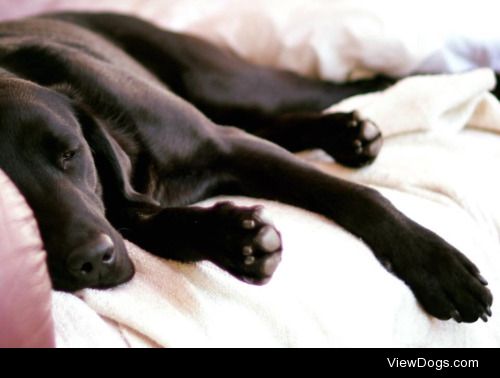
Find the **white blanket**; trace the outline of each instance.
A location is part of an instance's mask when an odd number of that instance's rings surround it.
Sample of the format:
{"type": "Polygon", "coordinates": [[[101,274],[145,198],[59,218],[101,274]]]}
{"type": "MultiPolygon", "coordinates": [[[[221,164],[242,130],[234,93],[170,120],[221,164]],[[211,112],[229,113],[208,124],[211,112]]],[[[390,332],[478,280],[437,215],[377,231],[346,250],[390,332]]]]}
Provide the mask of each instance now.
{"type": "MultiPolygon", "coordinates": [[[[247,204],[264,203],[270,216],[282,232],[284,243],[283,261],[270,284],[263,287],[253,287],[240,282],[209,263],[187,265],[161,260],[130,245],[130,252],[138,271],[132,282],[107,291],[84,290],[78,294],[87,304],[68,294],[54,293],[59,346],[121,345],[182,347],[187,346],[447,346],[451,347],[500,346],[500,318],[496,300],[492,308],[493,316],[488,323],[457,324],[453,321],[444,322],[428,316],[420,308],[410,290],[399,280],[383,269],[366,246],[328,220],[311,213],[279,204],[238,197],[236,203],[247,204]],[[79,332],[89,337],[90,341],[70,335],[79,332]],[[97,318],[86,305],[109,320],[97,318]]],[[[500,246],[499,242],[500,212],[499,205],[500,181],[497,171],[500,161],[500,138],[485,130],[500,131],[500,104],[486,91],[494,85],[494,78],[490,70],[479,70],[468,74],[407,79],[384,92],[351,99],[337,105],[337,109],[357,108],[374,119],[386,133],[385,145],[377,161],[371,166],[358,171],[345,169],[333,163],[319,163],[321,167],[335,174],[377,187],[399,208],[417,221],[438,233],[472,259],[490,282],[490,288],[497,299],[500,292],[500,246]],[[483,130],[463,130],[466,124],[483,130]]]]}
{"type": "Polygon", "coordinates": [[[108,10],[132,13],[151,20],[161,26],[197,35],[229,48],[251,61],[286,68],[304,74],[337,80],[343,80],[366,75],[372,71],[400,77],[416,72],[430,72],[434,73],[459,72],[479,67],[491,67],[500,73],[500,29],[498,25],[499,3],[491,0],[314,0],[161,0],[102,0],[92,2],[88,0],[0,0],[0,20],[49,11],[68,9],[101,11],[108,10]]]}

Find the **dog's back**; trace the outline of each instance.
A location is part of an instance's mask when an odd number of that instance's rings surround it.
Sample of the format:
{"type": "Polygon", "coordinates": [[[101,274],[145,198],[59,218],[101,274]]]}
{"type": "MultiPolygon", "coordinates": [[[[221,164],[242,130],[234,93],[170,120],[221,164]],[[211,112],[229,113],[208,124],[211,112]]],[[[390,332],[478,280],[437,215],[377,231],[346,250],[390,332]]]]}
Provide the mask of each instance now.
{"type": "Polygon", "coordinates": [[[79,54],[91,59],[96,59],[107,63],[136,77],[143,77],[147,80],[155,82],[156,78],[112,41],[85,27],[64,19],[64,14],[57,14],[53,15],[47,15],[0,23],[0,60],[3,67],[8,69],[13,61],[17,64],[22,63],[30,66],[32,71],[36,71],[38,62],[34,61],[23,61],[23,54],[35,50],[41,51],[39,55],[42,59],[44,54],[79,54]],[[7,59],[1,58],[9,54],[7,59]]]}

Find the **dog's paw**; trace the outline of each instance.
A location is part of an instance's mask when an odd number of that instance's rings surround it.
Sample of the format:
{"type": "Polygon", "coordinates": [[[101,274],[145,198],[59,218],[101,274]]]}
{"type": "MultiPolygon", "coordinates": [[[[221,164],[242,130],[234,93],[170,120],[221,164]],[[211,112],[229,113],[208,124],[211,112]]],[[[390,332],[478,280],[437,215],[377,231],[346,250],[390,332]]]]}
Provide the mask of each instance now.
{"type": "Polygon", "coordinates": [[[321,147],[338,162],[343,165],[356,168],[361,167],[370,163],[376,158],[383,144],[381,133],[376,125],[371,121],[363,118],[355,111],[350,113],[338,113],[326,114],[321,117],[321,121],[323,124],[321,147]]]}
{"type": "Polygon", "coordinates": [[[237,206],[230,202],[220,202],[213,207],[216,214],[215,227],[220,231],[220,238],[217,247],[212,253],[211,260],[234,276],[245,282],[258,285],[264,284],[268,282],[277,268],[281,260],[282,243],[280,233],[264,215],[262,206],[246,207],[237,206]]]}
{"type": "Polygon", "coordinates": [[[486,286],[487,282],[481,275],[475,265],[466,257],[441,239],[432,238],[419,243],[420,250],[415,252],[413,258],[408,258],[404,267],[398,267],[399,274],[410,287],[423,308],[430,314],[442,320],[453,319],[458,322],[474,322],[479,319],[486,322],[491,315],[492,295],[486,286]]]}

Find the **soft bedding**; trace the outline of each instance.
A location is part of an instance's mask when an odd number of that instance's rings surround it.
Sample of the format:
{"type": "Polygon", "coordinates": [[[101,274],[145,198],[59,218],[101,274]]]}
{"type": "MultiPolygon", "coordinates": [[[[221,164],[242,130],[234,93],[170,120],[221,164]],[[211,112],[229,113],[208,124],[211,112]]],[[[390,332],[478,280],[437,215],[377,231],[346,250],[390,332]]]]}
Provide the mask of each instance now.
{"type": "MultiPolygon", "coordinates": [[[[76,295],[53,292],[53,305],[58,346],[339,346],[500,347],[500,318],[495,300],[492,308],[493,316],[488,323],[460,324],[431,318],[422,311],[409,289],[398,279],[387,273],[364,244],[328,220],[306,211],[275,203],[245,198],[231,198],[242,205],[262,203],[282,233],[284,244],[283,261],[271,283],[262,287],[253,287],[240,282],[209,263],[186,265],[159,259],[129,244],[129,250],[137,269],[135,279],[124,285],[107,291],[83,290],[76,295]]],[[[493,72],[487,68],[464,74],[412,77],[383,92],[350,99],[334,106],[333,110],[359,110],[380,126],[386,138],[381,154],[372,166],[357,171],[343,168],[318,151],[303,154],[304,158],[330,172],[377,188],[406,214],[436,232],[471,258],[480,267],[496,299],[500,294],[500,200],[500,176],[497,171],[500,161],[500,104],[488,91],[496,84],[493,72]]],[[[467,29],[459,28],[461,17],[473,8],[476,12],[471,22],[486,26],[491,19],[491,8],[480,8],[481,1],[454,3],[446,23],[440,23],[439,12],[429,12],[426,2],[375,1],[256,1],[252,2],[220,1],[204,2],[171,0],[166,2],[141,1],[116,2],[104,1],[93,7],[131,11],[154,20],[161,25],[201,35],[254,61],[289,68],[308,75],[341,80],[373,72],[384,72],[395,76],[422,71],[453,71],[487,65],[494,68],[497,63],[494,49],[483,54],[460,54],[465,65],[440,64],[451,60],[437,58],[449,41],[467,29]]],[[[18,14],[64,7],[69,1],[40,1],[40,9],[17,9],[18,14]]],[[[494,47],[492,32],[488,35],[468,34],[482,48],[483,41],[494,47]]],[[[86,2],[73,1],[71,7],[87,8],[86,2]]],[[[223,198],[208,200],[207,205],[223,198]]]]}
{"type": "Polygon", "coordinates": [[[424,73],[460,72],[480,67],[490,67],[500,72],[500,32],[497,26],[500,4],[490,0],[417,0],[252,0],[210,0],[206,1],[190,0],[101,0],[97,2],[86,0],[0,0],[0,20],[49,11],[70,9],[100,11],[109,10],[136,14],[164,27],[197,35],[229,48],[247,59],[259,63],[287,68],[304,74],[337,80],[344,80],[377,72],[399,77],[417,72],[424,73]]]}
{"type": "MultiPolygon", "coordinates": [[[[129,249],[137,269],[136,278],[121,287],[104,291],[87,289],[78,293],[79,298],[54,292],[56,313],[70,303],[75,309],[85,304],[108,320],[86,317],[81,332],[108,334],[111,345],[152,346],[386,346],[449,347],[500,346],[500,318],[493,316],[488,323],[463,324],[431,318],[422,311],[409,289],[400,281],[385,271],[365,245],[329,221],[317,215],[281,204],[245,198],[231,198],[244,206],[262,202],[282,233],[284,244],[284,258],[271,283],[263,287],[253,287],[240,282],[209,263],[186,265],[159,259],[130,244],[129,249]],[[95,325],[96,333],[89,332],[95,325]],[[117,330],[123,340],[117,339],[117,330]]],[[[409,78],[384,92],[350,99],[334,107],[343,110],[356,108],[382,125],[387,125],[385,146],[375,164],[357,171],[341,168],[316,151],[303,156],[329,172],[376,187],[408,215],[439,234],[462,251],[476,263],[488,279],[494,294],[500,291],[500,246],[498,240],[500,221],[497,197],[500,190],[500,181],[493,168],[500,162],[500,142],[493,129],[500,116],[500,103],[487,92],[495,83],[491,70],[484,69],[465,74],[409,78]]],[[[55,327],[78,327],[80,312],[66,311],[67,318],[58,319],[55,327]]],[[[61,328],[59,334],[60,345],[76,345],[61,328]]],[[[211,203],[224,198],[217,198],[204,203],[211,203]]]]}

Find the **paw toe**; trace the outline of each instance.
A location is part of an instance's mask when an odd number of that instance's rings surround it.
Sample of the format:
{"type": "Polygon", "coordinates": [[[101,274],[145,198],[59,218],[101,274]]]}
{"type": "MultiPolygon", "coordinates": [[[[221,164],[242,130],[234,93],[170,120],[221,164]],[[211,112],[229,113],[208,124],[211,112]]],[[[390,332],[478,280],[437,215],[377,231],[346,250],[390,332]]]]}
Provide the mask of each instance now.
{"type": "Polygon", "coordinates": [[[264,276],[269,277],[275,272],[277,268],[281,261],[281,255],[277,254],[274,254],[265,260],[262,267],[262,272],[264,276]]]}
{"type": "Polygon", "coordinates": [[[256,259],[255,258],[255,257],[251,255],[246,257],[245,256],[244,263],[246,265],[250,265],[254,264],[256,259]]]}
{"type": "Polygon", "coordinates": [[[262,228],[259,232],[256,237],[256,243],[261,247],[264,252],[274,252],[281,248],[281,239],[279,234],[275,228],[271,226],[267,225],[262,228]]]}
{"type": "Polygon", "coordinates": [[[378,136],[378,138],[370,142],[365,148],[365,154],[370,157],[375,158],[379,153],[381,149],[383,142],[382,138],[378,136]]]}
{"type": "Polygon", "coordinates": [[[253,254],[253,248],[250,246],[244,246],[242,250],[242,254],[245,256],[249,256],[253,254]]]}
{"type": "Polygon", "coordinates": [[[382,135],[375,123],[367,119],[362,118],[360,114],[356,111],[351,113],[346,113],[344,118],[336,125],[338,134],[333,136],[334,139],[330,142],[324,142],[323,148],[338,162],[349,167],[358,168],[371,163],[377,156],[382,146],[382,135]]]}
{"type": "Polygon", "coordinates": [[[381,134],[377,126],[372,122],[368,120],[366,120],[362,122],[361,130],[360,131],[360,135],[364,140],[369,141],[373,140],[381,136],[381,134]]]}
{"type": "Polygon", "coordinates": [[[427,311],[432,315],[440,319],[445,320],[452,318],[459,323],[471,323],[481,319],[486,322],[491,314],[491,304],[493,299],[490,291],[484,286],[477,281],[476,277],[468,272],[462,271],[458,267],[456,275],[438,279],[434,277],[428,277],[424,286],[419,291],[417,296],[420,302],[427,311]]]}

